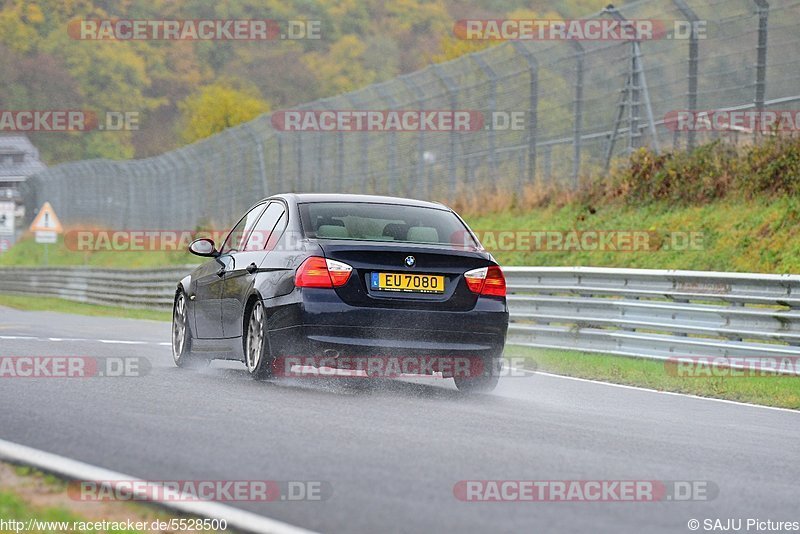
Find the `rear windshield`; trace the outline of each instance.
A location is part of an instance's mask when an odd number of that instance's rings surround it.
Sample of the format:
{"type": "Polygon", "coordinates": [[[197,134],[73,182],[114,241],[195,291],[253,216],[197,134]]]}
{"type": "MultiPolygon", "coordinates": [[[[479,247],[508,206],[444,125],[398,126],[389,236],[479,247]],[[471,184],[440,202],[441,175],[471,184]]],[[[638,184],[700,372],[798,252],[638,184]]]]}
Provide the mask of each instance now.
{"type": "Polygon", "coordinates": [[[477,248],[477,244],[461,220],[450,211],[433,208],[362,202],[322,202],[299,204],[304,234],[308,238],[373,241],[444,244],[468,248],[477,248]]]}

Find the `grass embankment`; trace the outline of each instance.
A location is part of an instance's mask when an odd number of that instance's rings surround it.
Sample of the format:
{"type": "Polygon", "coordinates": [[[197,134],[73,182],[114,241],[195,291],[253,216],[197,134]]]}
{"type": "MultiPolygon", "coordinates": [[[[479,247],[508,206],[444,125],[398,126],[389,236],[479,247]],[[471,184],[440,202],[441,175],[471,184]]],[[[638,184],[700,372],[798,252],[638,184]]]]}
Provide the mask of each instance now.
{"type": "Polygon", "coordinates": [[[456,204],[477,231],[533,231],[596,230],[652,233],[648,249],[631,252],[605,251],[548,250],[544,252],[498,250],[496,256],[506,265],[591,266],[735,271],[739,272],[800,273],[800,138],[772,137],[760,144],[740,148],[715,141],[691,151],[656,155],[642,148],[605,178],[587,179],[579,191],[529,189],[514,197],[501,193],[476,196],[456,204]],[[699,232],[695,245],[687,247],[680,237],[699,232]]]}
{"type": "Polygon", "coordinates": [[[493,253],[502,265],[582,266],[776,273],[800,273],[800,203],[797,199],[784,197],[775,200],[761,199],[750,200],[728,199],[697,206],[674,206],[662,201],[644,206],[610,204],[587,207],[578,203],[540,208],[523,212],[509,212],[472,216],[468,222],[480,235],[500,240],[498,232],[509,230],[520,232],[565,231],[610,231],[648,233],[647,247],[636,251],[614,250],[582,250],[548,247],[544,250],[508,250],[510,242],[498,244],[493,253]]]}
{"type": "MultiPolygon", "coordinates": [[[[154,521],[167,522],[174,518],[178,519],[187,517],[180,514],[168,512],[156,507],[144,504],[118,501],[76,501],[68,495],[68,482],[57,477],[23,466],[0,463],[0,520],[7,522],[0,532],[28,532],[46,534],[66,532],[99,532],[132,533],[174,532],[168,529],[152,529],[154,521]],[[133,524],[139,523],[146,527],[139,530],[127,528],[129,521],[133,524]],[[10,524],[10,520],[23,524],[10,524]]],[[[196,530],[184,530],[181,532],[199,532],[196,530]]],[[[230,528],[225,532],[234,532],[230,528]]],[[[204,532],[219,532],[214,530],[204,532]]]]}
{"type": "Polygon", "coordinates": [[[7,252],[0,255],[0,267],[38,267],[45,266],[45,254],[47,259],[46,265],[55,267],[60,266],[82,266],[129,269],[139,269],[169,267],[198,263],[202,261],[199,257],[192,255],[186,251],[179,252],[165,251],[124,251],[102,250],[87,252],[78,250],[65,244],[63,236],[59,236],[57,243],[48,245],[45,252],[45,245],[36,243],[32,235],[26,235],[7,252]]]}
{"type": "MultiPolygon", "coordinates": [[[[725,199],[702,205],[672,205],[665,201],[639,205],[616,203],[588,205],[576,202],[482,214],[467,214],[466,219],[502,265],[584,266],[778,273],[800,273],[800,197],[725,199]],[[515,241],[501,242],[501,232],[512,231],[521,234],[537,232],[566,232],[573,231],[606,231],[648,233],[647,247],[636,251],[614,250],[580,250],[568,247],[520,248],[515,241]]],[[[85,266],[115,268],[156,268],[195,264],[203,260],[184,252],[149,251],[145,252],[78,252],[70,250],[60,242],[49,246],[47,265],[52,266],[85,266]]],[[[44,266],[44,249],[31,238],[22,240],[0,257],[0,267],[44,266]]]]}

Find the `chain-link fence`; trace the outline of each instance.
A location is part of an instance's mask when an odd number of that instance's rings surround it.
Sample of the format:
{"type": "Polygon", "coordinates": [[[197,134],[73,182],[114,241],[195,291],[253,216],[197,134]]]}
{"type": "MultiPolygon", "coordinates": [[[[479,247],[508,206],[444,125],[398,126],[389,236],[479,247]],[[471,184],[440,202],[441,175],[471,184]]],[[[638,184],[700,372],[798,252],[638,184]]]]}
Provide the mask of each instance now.
{"type": "Polygon", "coordinates": [[[460,195],[477,196],[495,187],[512,193],[527,185],[575,186],[583,176],[602,174],[612,160],[642,145],[661,150],[684,148],[723,134],[674,131],[665,125],[665,115],[676,110],[741,109],[794,109],[800,101],[800,31],[800,0],[762,0],[639,0],[587,17],[663,21],[671,31],[674,21],[703,21],[684,39],[670,31],[664,38],[639,41],[512,41],[354,92],[305,104],[297,110],[479,110],[488,118],[504,113],[524,113],[524,127],[441,132],[425,131],[336,131],[294,132],[274,129],[269,114],[194,144],[151,158],[123,162],[96,160],[61,164],[31,178],[28,183],[27,214],[49,200],[66,225],[93,224],[111,228],[191,228],[199,224],[227,224],[256,200],[277,192],[304,191],[376,193],[451,201],[460,195]]]}

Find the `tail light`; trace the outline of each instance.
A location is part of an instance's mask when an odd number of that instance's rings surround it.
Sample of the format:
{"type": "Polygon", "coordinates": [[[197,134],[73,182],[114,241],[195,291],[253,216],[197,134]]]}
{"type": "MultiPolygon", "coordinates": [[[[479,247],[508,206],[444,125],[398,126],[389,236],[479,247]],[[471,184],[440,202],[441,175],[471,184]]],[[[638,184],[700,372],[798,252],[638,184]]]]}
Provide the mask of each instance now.
{"type": "Polygon", "coordinates": [[[351,265],[317,256],[313,256],[306,259],[297,270],[295,276],[295,287],[302,287],[330,288],[344,285],[348,280],[352,271],[351,265]]]}
{"type": "Polygon", "coordinates": [[[506,285],[504,276],[499,266],[490,266],[468,271],[464,275],[468,287],[472,292],[484,296],[493,296],[506,297],[506,285]]]}

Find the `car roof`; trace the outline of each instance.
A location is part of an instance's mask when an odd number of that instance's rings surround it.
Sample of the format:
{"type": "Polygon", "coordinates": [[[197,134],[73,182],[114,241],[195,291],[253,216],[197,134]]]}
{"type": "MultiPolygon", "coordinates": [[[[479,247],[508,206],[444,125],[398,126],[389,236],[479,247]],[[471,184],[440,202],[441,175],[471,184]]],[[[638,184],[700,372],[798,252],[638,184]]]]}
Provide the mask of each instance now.
{"type": "Polygon", "coordinates": [[[390,204],[409,206],[433,208],[443,210],[450,210],[441,203],[421,200],[387,196],[355,194],[329,193],[287,193],[272,196],[271,199],[276,197],[297,203],[344,202],[352,202],[390,204]]]}

